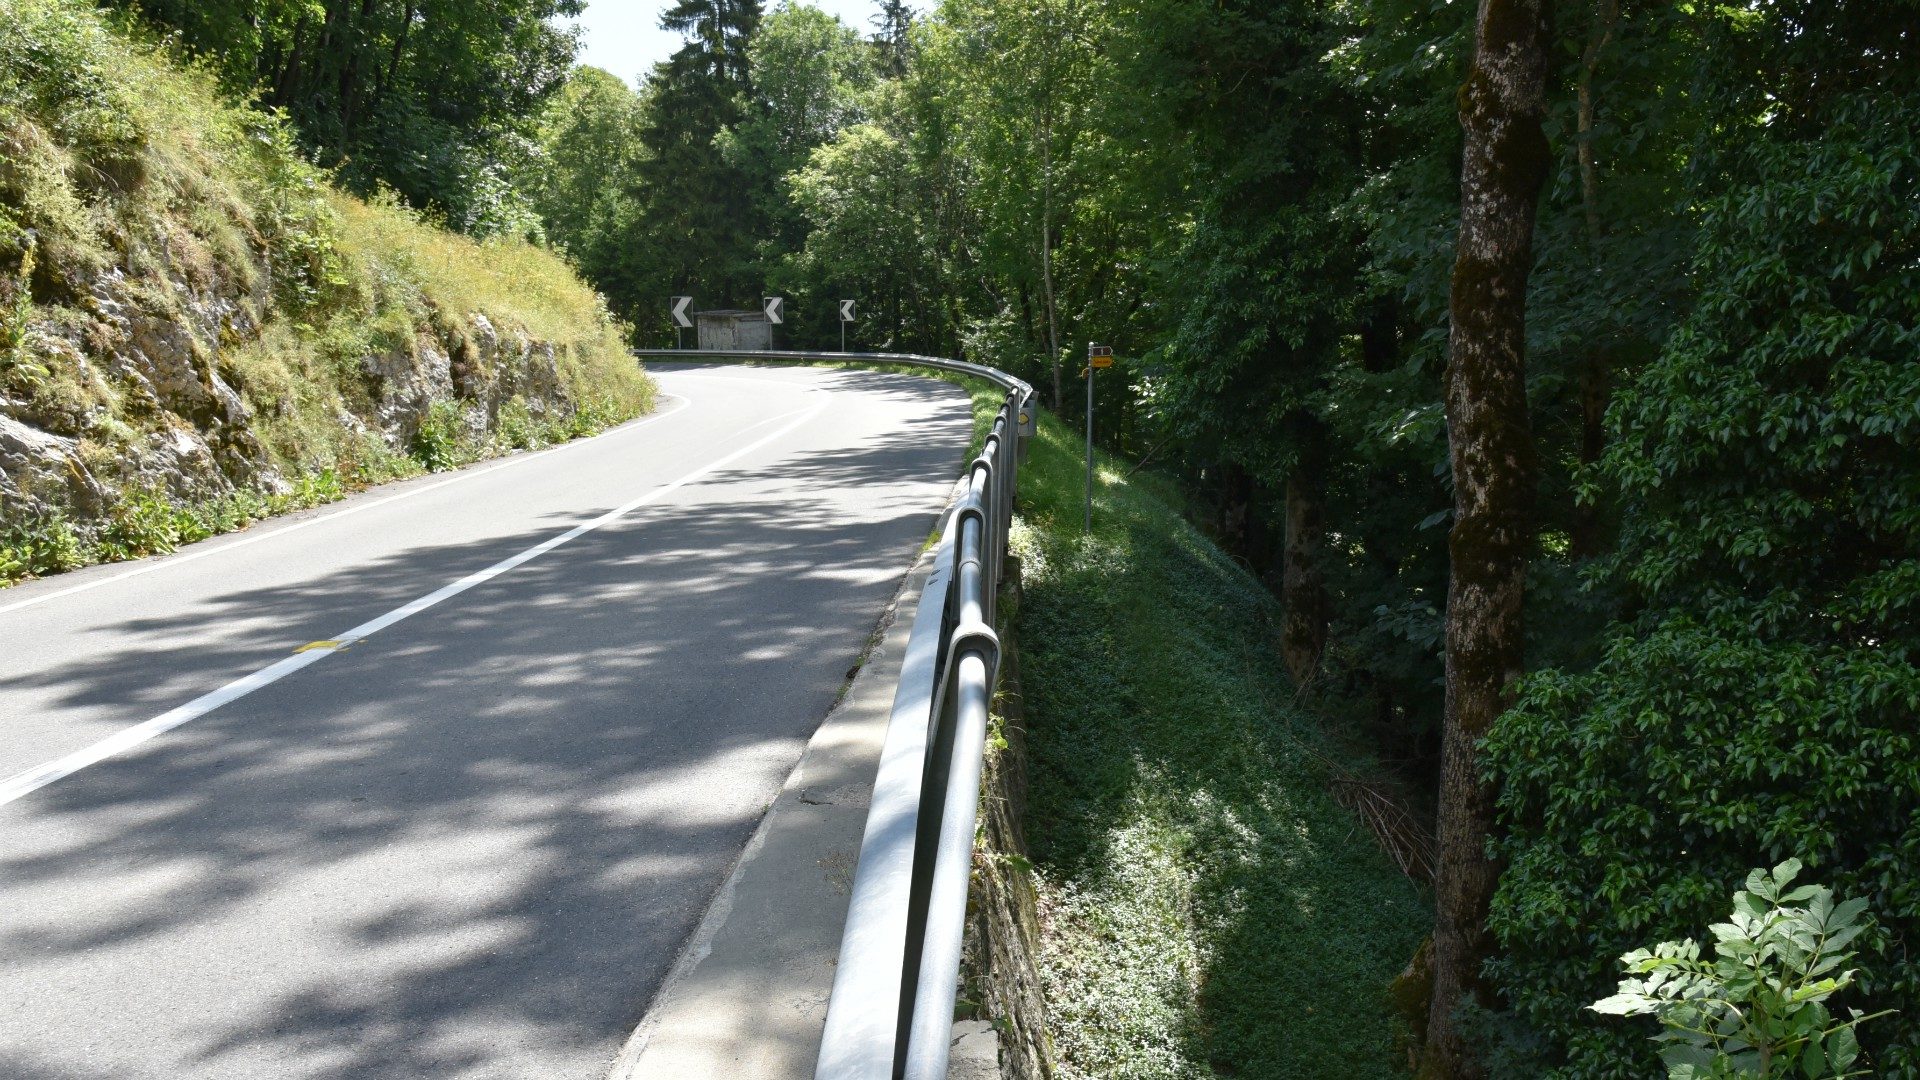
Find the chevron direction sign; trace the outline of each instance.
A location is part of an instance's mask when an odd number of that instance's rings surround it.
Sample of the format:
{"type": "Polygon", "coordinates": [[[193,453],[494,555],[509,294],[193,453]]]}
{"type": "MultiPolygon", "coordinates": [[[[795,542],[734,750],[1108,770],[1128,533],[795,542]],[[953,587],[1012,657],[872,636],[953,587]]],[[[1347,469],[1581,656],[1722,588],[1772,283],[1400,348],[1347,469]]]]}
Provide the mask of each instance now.
{"type": "Polygon", "coordinates": [[[671,315],[679,328],[690,328],[694,325],[688,315],[688,310],[693,299],[691,296],[677,296],[672,298],[671,315]]]}
{"type": "Polygon", "coordinates": [[[769,323],[777,325],[783,323],[782,313],[783,297],[764,297],[763,303],[765,315],[769,323]]]}

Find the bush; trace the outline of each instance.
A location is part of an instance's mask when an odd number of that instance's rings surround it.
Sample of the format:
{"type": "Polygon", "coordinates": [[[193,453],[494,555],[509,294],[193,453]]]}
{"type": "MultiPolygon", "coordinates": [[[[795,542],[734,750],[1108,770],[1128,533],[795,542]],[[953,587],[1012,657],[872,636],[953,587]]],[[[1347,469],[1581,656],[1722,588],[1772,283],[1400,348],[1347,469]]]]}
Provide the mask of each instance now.
{"type": "Polygon", "coordinates": [[[434,402],[422,419],[409,445],[410,452],[423,468],[432,472],[445,471],[467,463],[474,458],[467,445],[465,419],[459,406],[451,401],[434,402]]]}

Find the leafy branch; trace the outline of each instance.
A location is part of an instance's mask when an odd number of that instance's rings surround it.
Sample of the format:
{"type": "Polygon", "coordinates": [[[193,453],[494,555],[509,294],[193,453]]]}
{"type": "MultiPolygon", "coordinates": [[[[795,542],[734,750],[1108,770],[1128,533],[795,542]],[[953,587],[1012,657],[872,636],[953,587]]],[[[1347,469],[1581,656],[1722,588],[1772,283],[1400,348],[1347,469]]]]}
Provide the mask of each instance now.
{"type": "Polygon", "coordinates": [[[1730,920],[1709,927],[1715,939],[1713,959],[1703,959],[1700,943],[1690,939],[1632,951],[1621,958],[1629,977],[1621,981],[1616,994],[1589,1006],[1604,1015],[1656,1015],[1665,1029],[1655,1037],[1672,1080],[1780,1080],[1797,1074],[1812,1080],[1834,1080],[1867,1075],[1855,1029],[1862,1023],[1888,1014],[1849,1009],[1849,1020],[1835,1021],[1827,1002],[1852,984],[1858,969],[1842,968],[1855,954],[1845,948],[1868,927],[1863,898],[1836,903],[1830,890],[1817,884],[1788,888],[1803,867],[1792,858],[1771,870],[1755,869],[1748,876],[1745,890],[1735,892],[1730,920]]]}

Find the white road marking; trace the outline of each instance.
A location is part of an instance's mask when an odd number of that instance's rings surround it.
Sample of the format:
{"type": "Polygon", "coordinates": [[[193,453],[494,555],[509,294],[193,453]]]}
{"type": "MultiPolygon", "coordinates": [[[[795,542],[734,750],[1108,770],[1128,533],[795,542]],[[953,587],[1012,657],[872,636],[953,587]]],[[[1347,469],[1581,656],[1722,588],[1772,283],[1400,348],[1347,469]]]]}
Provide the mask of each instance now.
{"type": "Polygon", "coordinates": [[[801,389],[814,393],[829,393],[831,392],[802,381],[715,374],[699,371],[676,370],[656,373],[663,377],[679,377],[740,382],[763,386],[773,385],[801,389]]]}
{"type": "Polygon", "coordinates": [[[798,415],[799,419],[759,439],[578,526],[395,609],[247,675],[191,701],[56,760],[21,772],[0,783],[0,806],[187,723],[315,663],[344,648],[528,562],[560,546],[616,520],[780,438],[813,420],[832,403],[830,398],[816,406],[779,415],[746,427],[740,434],[798,415]]]}
{"type": "MultiPolygon", "coordinates": [[[[583,444],[590,440],[580,439],[530,453],[518,454],[484,468],[466,471],[445,480],[351,507],[327,510],[307,520],[262,531],[256,535],[180,554],[143,560],[136,568],[31,598],[0,606],[0,615],[27,608],[58,598],[71,595],[279,537],[324,522],[329,522],[439,489],[583,444]]],[[[681,406],[603,434],[624,433],[688,411],[692,405],[692,400],[676,395],[662,395],[681,402],[681,406]]]]}

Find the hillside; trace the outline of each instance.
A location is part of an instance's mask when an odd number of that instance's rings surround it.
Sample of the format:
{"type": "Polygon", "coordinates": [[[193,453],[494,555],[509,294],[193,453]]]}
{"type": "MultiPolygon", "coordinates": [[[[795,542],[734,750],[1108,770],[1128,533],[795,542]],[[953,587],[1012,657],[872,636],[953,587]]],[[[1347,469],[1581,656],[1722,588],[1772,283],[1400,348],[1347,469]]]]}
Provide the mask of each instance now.
{"type": "Polygon", "coordinates": [[[1103,455],[1091,537],[1082,533],[1082,443],[1066,425],[1046,413],[1021,477],[1022,513],[1013,534],[1025,583],[1018,622],[1032,780],[1028,825],[1042,926],[1039,965],[1061,1077],[1387,1077],[1405,1060],[1388,986],[1418,946],[1431,917],[1430,903],[1331,792],[1366,778],[1372,768],[1297,700],[1280,655],[1280,609],[1259,582],[1184,519],[1178,492],[1103,455]]]}
{"type": "Polygon", "coordinates": [[[597,295],[554,255],[521,241],[476,241],[439,229],[386,197],[364,202],[341,193],[299,156],[283,122],[221,96],[211,78],[130,37],[75,0],[0,0],[0,582],[158,551],[286,509],[326,500],[359,485],[585,433],[650,409],[654,387],[628,355],[624,332],[597,295]]]}

